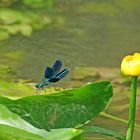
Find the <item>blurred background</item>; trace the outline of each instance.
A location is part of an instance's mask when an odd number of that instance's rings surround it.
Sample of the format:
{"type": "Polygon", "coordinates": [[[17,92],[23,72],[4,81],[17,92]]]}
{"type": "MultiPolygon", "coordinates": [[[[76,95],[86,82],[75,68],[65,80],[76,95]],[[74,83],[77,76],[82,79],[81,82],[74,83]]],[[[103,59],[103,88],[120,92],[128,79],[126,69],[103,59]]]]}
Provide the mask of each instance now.
{"type": "Polygon", "coordinates": [[[23,0],[0,0],[0,64],[8,65],[16,72],[17,76],[26,79],[31,79],[38,82],[42,77],[45,67],[52,64],[56,59],[60,59],[64,62],[64,66],[70,67],[70,69],[78,66],[91,67],[120,67],[121,60],[125,54],[132,53],[136,51],[140,51],[140,46],[139,48],[140,40],[139,38],[140,34],[140,30],[139,26],[140,22],[139,18],[140,12],[140,1],[136,0],[87,0],[23,0]]]}
{"type": "MultiPolygon", "coordinates": [[[[89,82],[93,82],[103,80],[108,80],[112,81],[114,88],[114,96],[110,106],[105,110],[107,114],[101,115],[93,122],[96,124],[119,130],[124,133],[126,132],[127,124],[123,122],[128,118],[129,94],[129,84],[130,80],[121,76],[120,71],[120,64],[123,57],[127,54],[131,54],[134,52],[140,52],[140,6],[140,0],[61,0],[0,0],[0,94],[4,95],[13,96],[13,97],[31,95],[36,91],[34,85],[42,80],[46,66],[51,66],[57,58],[63,61],[64,67],[68,67],[71,72],[66,78],[50,87],[52,92],[59,90],[62,88],[77,87],[89,82]],[[123,118],[121,121],[112,118],[112,116],[123,118]]],[[[140,134],[139,125],[135,133],[135,140],[139,140],[140,134]]],[[[108,137],[103,138],[97,135],[96,139],[112,139],[108,137]]],[[[140,103],[137,107],[138,116],[140,115],[140,103]]],[[[85,137],[92,140],[94,137],[89,135],[85,137]]],[[[140,123],[140,120],[137,116],[137,123],[140,123]]],[[[138,102],[140,99],[138,96],[138,102]]]]}

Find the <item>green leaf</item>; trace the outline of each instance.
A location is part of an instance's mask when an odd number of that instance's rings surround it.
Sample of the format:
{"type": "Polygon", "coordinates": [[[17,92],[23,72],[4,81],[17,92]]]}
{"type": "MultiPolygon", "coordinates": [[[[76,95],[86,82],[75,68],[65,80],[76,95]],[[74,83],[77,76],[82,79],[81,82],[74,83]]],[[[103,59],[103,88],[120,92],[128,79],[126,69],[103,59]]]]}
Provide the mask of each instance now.
{"type": "Polygon", "coordinates": [[[52,130],[48,136],[49,137],[43,138],[45,137],[40,137],[40,136],[33,133],[31,133],[27,131],[17,128],[7,125],[0,124],[0,139],[3,140],[53,140],[57,139],[66,140],[83,140],[83,137],[81,133],[83,131],[79,130],[75,130],[74,132],[74,130],[70,128],[64,129],[60,129],[52,130]]]}
{"type": "Polygon", "coordinates": [[[120,140],[124,140],[125,138],[126,137],[117,132],[112,130],[107,129],[102,127],[96,126],[85,126],[83,129],[85,133],[98,133],[106,135],[111,136],[120,140]]]}
{"type": "Polygon", "coordinates": [[[7,8],[0,8],[0,22],[1,20],[0,29],[0,40],[2,40],[6,39],[10,37],[10,35],[14,35],[18,33],[20,33],[25,36],[30,36],[32,33],[34,29],[40,29],[51,22],[50,18],[44,15],[40,15],[30,11],[25,11],[7,8]]]}
{"type": "Polygon", "coordinates": [[[47,139],[34,134],[28,132],[24,130],[13,127],[8,125],[0,124],[0,139],[3,140],[22,140],[20,139],[25,140],[35,140],[33,139],[38,140],[47,140],[47,139]]]}
{"type": "Polygon", "coordinates": [[[45,131],[46,130],[36,128],[21,118],[16,114],[7,109],[4,105],[0,105],[0,139],[7,140],[21,140],[22,137],[22,140],[52,140],[56,139],[61,138],[61,140],[82,140],[82,130],[72,129],[73,128],[61,129],[53,129],[49,132],[45,131]]]}
{"type": "Polygon", "coordinates": [[[25,120],[33,125],[38,128],[42,128],[48,130],[48,129],[65,128],[72,128],[77,127],[83,125],[88,122],[92,119],[96,117],[101,111],[103,111],[112,96],[112,88],[111,83],[107,81],[102,81],[104,82],[92,83],[87,85],[79,88],[68,90],[62,91],[58,93],[49,95],[44,95],[30,96],[26,97],[16,100],[12,100],[5,97],[0,96],[0,104],[2,104],[8,107],[8,109],[15,113],[19,115],[25,120]]]}

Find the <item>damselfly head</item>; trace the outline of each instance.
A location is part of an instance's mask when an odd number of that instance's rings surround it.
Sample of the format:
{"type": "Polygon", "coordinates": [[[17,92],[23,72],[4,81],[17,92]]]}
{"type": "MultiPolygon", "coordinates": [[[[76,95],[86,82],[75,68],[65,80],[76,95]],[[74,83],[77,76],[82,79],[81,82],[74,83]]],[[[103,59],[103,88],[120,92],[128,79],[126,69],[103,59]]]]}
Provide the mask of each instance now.
{"type": "Polygon", "coordinates": [[[34,86],[37,88],[43,88],[44,85],[41,83],[37,84],[34,86]]]}

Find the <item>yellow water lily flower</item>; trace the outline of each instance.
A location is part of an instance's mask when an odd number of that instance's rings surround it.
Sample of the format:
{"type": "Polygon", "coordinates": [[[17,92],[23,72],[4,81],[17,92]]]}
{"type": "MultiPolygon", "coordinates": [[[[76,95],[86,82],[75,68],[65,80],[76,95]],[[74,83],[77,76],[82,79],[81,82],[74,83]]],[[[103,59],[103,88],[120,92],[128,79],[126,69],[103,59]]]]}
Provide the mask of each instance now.
{"type": "Polygon", "coordinates": [[[121,72],[126,75],[135,76],[140,76],[140,53],[134,53],[134,55],[129,55],[124,57],[121,64],[121,72]]]}

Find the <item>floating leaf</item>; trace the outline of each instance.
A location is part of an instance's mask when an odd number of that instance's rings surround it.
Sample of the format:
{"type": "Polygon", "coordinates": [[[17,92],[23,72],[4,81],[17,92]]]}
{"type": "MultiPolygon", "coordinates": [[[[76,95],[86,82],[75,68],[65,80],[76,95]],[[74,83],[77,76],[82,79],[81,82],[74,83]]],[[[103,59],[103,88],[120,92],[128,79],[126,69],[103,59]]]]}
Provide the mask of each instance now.
{"type": "Polygon", "coordinates": [[[61,138],[61,140],[82,140],[82,130],[72,129],[73,128],[61,129],[54,129],[49,132],[36,128],[21,118],[16,114],[7,109],[4,105],[0,105],[0,139],[7,140],[22,140],[20,139],[29,140],[52,140],[61,138]]]}
{"type": "Polygon", "coordinates": [[[0,11],[0,22],[1,20],[0,29],[0,40],[8,39],[7,38],[11,36],[9,35],[14,35],[18,33],[20,33],[25,36],[30,36],[32,33],[33,29],[40,29],[45,25],[49,23],[50,23],[50,18],[48,16],[44,15],[35,14],[34,12],[28,11],[21,11],[13,9],[5,8],[1,8],[0,11]]]}
{"type": "Polygon", "coordinates": [[[0,104],[2,104],[6,106],[10,110],[15,113],[19,115],[25,120],[35,126],[35,127],[48,130],[48,129],[65,128],[72,128],[77,127],[83,125],[87,122],[88,122],[95,117],[102,111],[103,111],[112,96],[112,88],[111,83],[107,81],[102,81],[104,82],[92,83],[87,85],[76,89],[66,90],[55,94],[47,95],[28,96],[17,100],[12,100],[5,97],[0,96],[0,104]]]}

